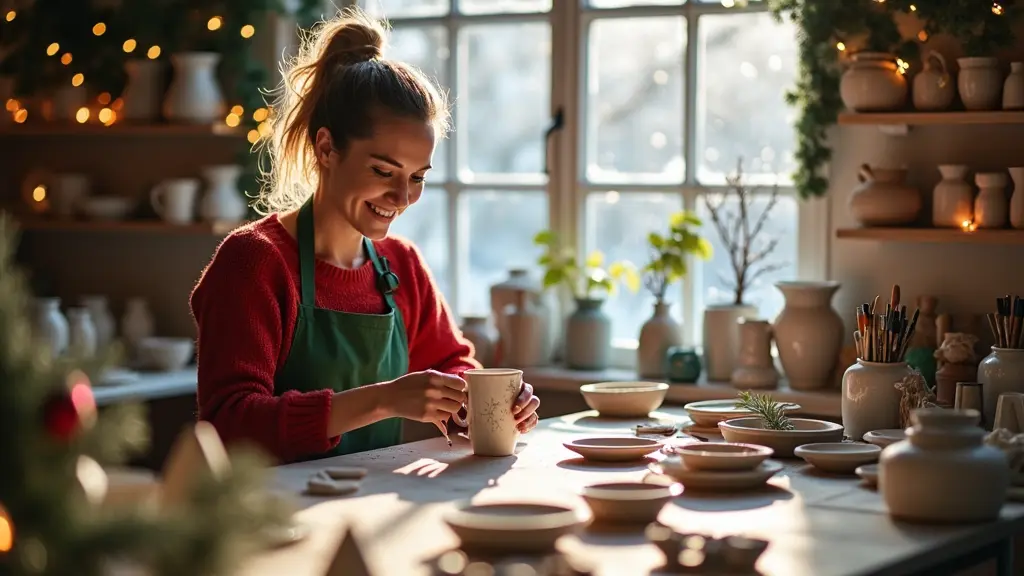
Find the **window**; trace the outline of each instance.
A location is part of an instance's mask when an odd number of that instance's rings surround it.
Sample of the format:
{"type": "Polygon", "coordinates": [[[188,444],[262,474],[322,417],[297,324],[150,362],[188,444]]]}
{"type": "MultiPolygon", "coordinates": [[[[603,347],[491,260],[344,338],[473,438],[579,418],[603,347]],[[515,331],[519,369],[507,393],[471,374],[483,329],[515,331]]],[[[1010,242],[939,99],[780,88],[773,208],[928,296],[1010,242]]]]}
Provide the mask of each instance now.
{"type": "MultiPolygon", "coordinates": [[[[824,242],[823,229],[807,226],[808,211],[794,196],[787,176],[793,168],[793,110],[784,103],[784,92],[794,84],[797,62],[797,32],[792,24],[774,22],[761,0],[366,0],[359,3],[376,15],[388,17],[393,30],[389,55],[415,64],[447,89],[454,104],[454,134],[439,147],[424,198],[395,223],[395,231],[416,241],[455,312],[461,315],[487,314],[489,286],[505,277],[510,268],[533,267],[539,252],[531,243],[536,231],[551,227],[583,253],[600,249],[609,261],[628,259],[641,267],[648,256],[646,234],[666,227],[669,213],[685,208],[705,217],[704,232],[716,250],[712,261],[692,264],[690,276],[670,296],[674,316],[684,321],[686,342],[699,343],[703,306],[730,301],[728,256],[703,207],[702,195],[724,193],[726,180],[742,157],[747,182],[768,193],[772,184],[780,185],[780,197],[766,225],[766,233],[780,237],[774,261],[782,267],[761,277],[747,298],[769,319],[781,309],[782,299],[773,286],[776,280],[815,275],[819,268],[806,264],[807,245],[824,242]],[[544,137],[556,110],[564,110],[566,121],[550,152],[544,137]]],[[[615,345],[625,351],[634,345],[641,325],[650,314],[653,298],[645,291],[635,294],[620,290],[605,306],[613,320],[615,345]]],[[[755,201],[755,216],[767,203],[767,194],[755,201]]]]}

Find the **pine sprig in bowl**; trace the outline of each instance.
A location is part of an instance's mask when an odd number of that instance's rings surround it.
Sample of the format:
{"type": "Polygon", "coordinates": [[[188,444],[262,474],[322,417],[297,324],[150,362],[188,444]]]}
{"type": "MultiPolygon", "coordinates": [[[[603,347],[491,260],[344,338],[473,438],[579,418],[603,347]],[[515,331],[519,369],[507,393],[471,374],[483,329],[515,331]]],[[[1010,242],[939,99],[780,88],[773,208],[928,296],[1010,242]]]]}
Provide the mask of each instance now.
{"type": "Polygon", "coordinates": [[[768,395],[759,395],[747,391],[739,392],[738,407],[745,409],[760,417],[765,429],[776,430],[794,430],[795,428],[792,422],[786,415],[786,411],[789,405],[777,402],[768,395]]]}
{"type": "Polygon", "coordinates": [[[737,408],[746,411],[749,415],[719,422],[719,429],[726,442],[761,445],[773,449],[775,458],[793,458],[795,449],[802,445],[816,443],[834,443],[843,441],[843,426],[829,421],[797,417],[790,418],[785,415],[785,411],[792,409],[790,404],[775,402],[770,396],[741,392],[736,402],[737,408]]]}

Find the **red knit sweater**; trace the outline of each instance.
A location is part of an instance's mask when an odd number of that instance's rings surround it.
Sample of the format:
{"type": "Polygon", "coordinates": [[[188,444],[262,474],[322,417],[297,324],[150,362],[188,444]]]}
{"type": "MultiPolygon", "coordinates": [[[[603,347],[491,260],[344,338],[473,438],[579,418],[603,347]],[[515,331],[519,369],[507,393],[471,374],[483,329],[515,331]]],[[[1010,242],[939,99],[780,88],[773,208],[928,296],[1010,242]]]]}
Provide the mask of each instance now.
{"type": "MultiPolygon", "coordinates": [[[[191,295],[191,307],[198,329],[198,418],[212,422],[226,443],[249,440],[284,462],[321,454],[339,443],[340,437],[327,438],[332,390],[274,395],[274,378],[288,356],[300,301],[297,243],[274,214],[233,232],[222,242],[191,295]]],[[[456,375],[477,366],[471,344],[462,337],[447,306],[418,250],[406,240],[390,237],[374,244],[379,255],[387,258],[401,282],[394,296],[404,320],[409,342],[410,372],[432,369],[456,375]]],[[[375,271],[369,260],[357,269],[342,269],[317,259],[315,270],[316,306],[345,312],[379,314],[387,307],[375,283],[375,271]]]]}

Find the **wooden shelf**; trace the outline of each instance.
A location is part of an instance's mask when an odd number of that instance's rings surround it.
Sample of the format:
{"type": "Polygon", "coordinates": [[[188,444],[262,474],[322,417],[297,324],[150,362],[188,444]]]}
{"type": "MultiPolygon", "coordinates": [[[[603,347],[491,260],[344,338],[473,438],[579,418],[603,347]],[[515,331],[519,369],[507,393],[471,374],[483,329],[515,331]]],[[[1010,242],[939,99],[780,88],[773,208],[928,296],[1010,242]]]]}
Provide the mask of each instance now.
{"type": "Polygon", "coordinates": [[[843,112],[839,114],[838,121],[840,125],[979,125],[1006,124],[1024,124],[1024,111],[958,111],[936,112],[900,112],[866,113],[843,112]]]}
{"type": "Polygon", "coordinates": [[[973,244],[1006,245],[1024,244],[1024,230],[998,229],[985,230],[979,229],[972,232],[967,232],[953,228],[946,229],[940,228],[897,228],[876,227],[872,228],[862,228],[840,229],[836,231],[836,237],[842,239],[853,239],[911,243],[950,243],[973,244]]]}
{"type": "Polygon", "coordinates": [[[245,132],[227,126],[223,123],[204,125],[172,124],[139,124],[126,122],[105,126],[93,123],[82,124],[62,122],[32,122],[24,124],[11,124],[0,128],[0,136],[82,136],[157,137],[195,137],[204,136],[244,138],[245,132]]]}
{"type": "Polygon", "coordinates": [[[184,225],[174,225],[158,220],[94,221],[72,220],[60,220],[26,217],[18,217],[18,229],[25,232],[59,232],[82,233],[146,233],[155,234],[224,236],[245,223],[234,222],[195,223],[184,225]]]}

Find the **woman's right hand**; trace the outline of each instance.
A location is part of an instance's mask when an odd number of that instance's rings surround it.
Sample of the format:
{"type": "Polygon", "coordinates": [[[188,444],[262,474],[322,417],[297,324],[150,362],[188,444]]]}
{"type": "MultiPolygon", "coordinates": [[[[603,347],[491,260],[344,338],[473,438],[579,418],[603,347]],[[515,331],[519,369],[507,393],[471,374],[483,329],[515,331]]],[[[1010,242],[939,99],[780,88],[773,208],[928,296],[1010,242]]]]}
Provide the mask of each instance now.
{"type": "Polygon", "coordinates": [[[456,414],[467,399],[465,381],[460,377],[431,370],[407,374],[388,383],[388,393],[385,402],[396,416],[422,422],[445,422],[452,414],[456,414]]]}

